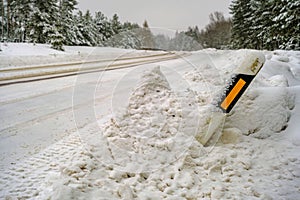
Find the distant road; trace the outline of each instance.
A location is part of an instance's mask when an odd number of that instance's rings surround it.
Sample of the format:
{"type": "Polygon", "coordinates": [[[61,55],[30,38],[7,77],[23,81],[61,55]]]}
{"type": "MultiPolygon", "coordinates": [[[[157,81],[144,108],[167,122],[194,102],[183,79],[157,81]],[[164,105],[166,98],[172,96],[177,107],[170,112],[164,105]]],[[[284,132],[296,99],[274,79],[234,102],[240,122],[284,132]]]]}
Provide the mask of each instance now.
{"type": "Polygon", "coordinates": [[[10,85],[20,83],[30,82],[51,79],[60,78],[70,76],[75,76],[81,74],[110,70],[132,67],[144,64],[152,63],[174,59],[184,56],[186,54],[177,54],[170,52],[160,53],[152,55],[146,55],[134,57],[128,57],[118,58],[114,60],[104,60],[106,59],[99,60],[76,62],[72,62],[59,64],[55,64],[36,66],[16,67],[12,67],[0,69],[0,86],[10,85]]]}

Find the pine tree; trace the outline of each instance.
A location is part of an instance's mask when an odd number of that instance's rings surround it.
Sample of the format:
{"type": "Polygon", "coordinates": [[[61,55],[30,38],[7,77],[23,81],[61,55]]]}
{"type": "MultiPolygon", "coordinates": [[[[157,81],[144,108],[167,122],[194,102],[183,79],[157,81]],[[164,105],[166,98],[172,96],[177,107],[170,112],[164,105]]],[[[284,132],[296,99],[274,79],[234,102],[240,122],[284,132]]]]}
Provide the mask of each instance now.
{"type": "Polygon", "coordinates": [[[184,51],[191,51],[198,50],[202,49],[202,46],[195,40],[191,37],[187,36],[185,32],[179,32],[181,33],[176,32],[175,37],[170,40],[169,50],[184,51]]]}
{"type": "Polygon", "coordinates": [[[138,34],[137,35],[136,29],[132,30],[129,30],[121,32],[120,33],[113,36],[108,40],[106,41],[106,45],[108,46],[120,48],[131,49],[137,49],[141,48],[141,41],[138,34]]]}
{"type": "Polygon", "coordinates": [[[299,33],[300,29],[300,17],[299,12],[300,2],[297,0],[280,0],[274,10],[276,10],[278,14],[273,18],[274,26],[273,25],[272,30],[274,33],[274,37],[277,41],[281,41],[280,42],[276,47],[278,48],[285,49],[299,49],[300,35],[299,33]]]}
{"type": "Polygon", "coordinates": [[[31,5],[31,0],[13,0],[10,5],[11,5],[12,20],[13,28],[12,32],[13,38],[17,41],[23,42],[26,41],[28,34],[28,29],[29,19],[31,15],[31,9],[32,3],[31,5]]]}
{"type": "Polygon", "coordinates": [[[79,11],[78,22],[78,28],[80,32],[81,44],[79,45],[82,45],[95,46],[99,44],[99,37],[97,29],[97,26],[89,10],[88,9],[84,15],[83,15],[81,11],[79,11]]]}
{"type": "Polygon", "coordinates": [[[80,11],[75,15],[74,16],[74,25],[76,25],[72,27],[73,34],[73,38],[72,41],[74,44],[75,45],[87,45],[88,43],[82,33],[83,28],[84,26],[83,19],[83,15],[81,11],[80,11]]]}
{"type": "Polygon", "coordinates": [[[99,42],[100,45],[104,45],[107,40],[112,37],[113,33],[111,25],[108,19],[104,14],[100,12],[96,12],[94,22],[96,25],[97,32],[98,36],[99,42]]]}
{"type": "Polygon", "coordinates": [[[159,35],[154,36],[155,43],[155,47],[158,49],[165,50],[169,50],[169,48],[170,38],[168,36],[161,34],[157,34],[159,35]]]}
{"type": "MultiPolygon", "coordinates": [[[[131,49],[140,49],[142,46],[141,38],[140,36],[141,30],[138,24],[133,24],[129,22],[125,22],[122,26],[122,24],[119,25],[119,27],[122,27],[119,32],[120,33],[112,35],[106,42],[105,41],[106,46],[116,47],[120,48],[131,49]]],[[[114,25],[111,26],[114,27],[114,25]]]]}
{"type": "Polygon", "coordinates": [[[6,0],[6,21],[7,31],[6,29],[7,33],[7,39],[10,40],[12,39],[11,35],[13,31],[12,28],[13,30],[12,25],[12,15],[11,8],[12,10],[11,5],[11,0],[6,0]]]}
{"type": "Polygon", "coordinates": [[[1,35],[0,42],[2,42],[3,38],[4,40],[5,28],[5,23],[6,25],[5,18],[5,13],[4,0],[0,0],[0,8],[1,16],[0,14],[1,19],[0,23],[1,35]]]}
{"type": "Polygon", "coordinates": [[[199,30],[197,26],[193,27],[195,28],[191,27],[188,27],[188,29],[185,33],[186,35],[192,38],[197,41],[198,41],[199,37],[199,30]]]}
{"type": "Polygon", "coordinates": [[[64,36],[59,32],[57,27],[52,27],[51,32],[50,30],[49,36],[51,47],[52,48],[57,50],[64,51],[63,45],[64,41],[64,36]]]}
{"type": "Polygon", "coordinates": [[[271,44],[270,46],[269,42],[271,42],[267,39],[270,38],[270,29],[264,27],[269,27],[273,24],[271,20],[265,20],[267,19],[271,19],[272,17],[272,6],[269,1],[261,0],[251,1],[252,10],[254,10],[253,13],[252,18],[254,26],[249,28],[252,30],[252,38],[253,48],[258,49],[262,49],[266,48],[270,49],[271,44]],[[256,17],[259,16],[261,17],[256,17]]]}
{"type": "Polygon", "coordinates": [[[140,27],[138,24],[129,22],[124,22],[123,27],[122,25],[124,31],[125,30],[130,30],[139,29],[140,27]]]}
{"type": "Polygon", "coordinates": [[[267,49],[271,50],[279,48],[284,49],[299,49],[299,42],[300,38],[299,34],[300,20],[299,10],[300,4],[299,0],[270,0],[266,1],[262,0],[234,0],[232,3],[230,8],[233,15],[233,43],[236,48],[246,48],[267,49]]]}
{"type": "Polygon", "coordinates": [[[58,20],[58,11],[57,0],[39,1],[41,0],[33,0],[33,11],[32,16],[30,20],[30,35],[33,42],[44,43],[49,42],[48,38],[52,31],[55,24],[58,20]]]}
{"type": "Polygon", "coordinates": [[[112,19],[111,22],[112,31],[113,35],[118,34],[122,31],[122,25],[120,21],[119,22],[119,18],[117,14],[114,14],[112,19]]]}
{"type": "Polygon", "coordinates": [[[249,17],[251,16],[253,12],[250,8],[251,8],[250,3],[251,0],[233,0],[231,5],[230,8],[232,16],[233,27],[232,28],[232,33],[233,47],[238,48],[246,48],[250,46],[251,44],[251,39],[249,39],[249,34],[248,29],[253,25],[251,21],[249,21],[249,17]]]}
{"type": "Polygon", "coordinates": [[[283,34],[281,28],[284,24],[285,23],[281,12],[282,8],[286,6],[287,5],[283,5],[283,1],[281,0],[272,0],[268,2],[268,8],[266,8],[271,14],[269,19],[264,19],[265,23],[263,23],[265,29],[269,29],[269,32],[266,39],[265,43],[265,47],[270,50],[278,49],[281,42],[282,42],[282,38],[281,34],[283,34]]]}
{"type": "Polygon", "coordinates": [[[11,39],[11,33],[13,32],[11,28],[11,19],[12,21],[11,12],[11,1],[9,0],[1,0],[1,4],[0,2],[1,8],[1,30],[2,40],[4,40],[6,41],[11,39]]]}
{"type": "Polygon", "coordinates": [[[294,0],[290,0],[292,1],[288,1],[288,5],[289,9],[287,16],[291,16],[291,18],[286,19],[287,21],[287,25],[286,29],[292,31],[287,31],[289,39],[288,40],[284,48],[289,49],[300,50],[300,17],[299,13],[300,1],[294,0]]]}
{"type": "Polygon", "coordinates": [[[141,40],[141,44],[143,48],[150,49],[155,48],[155,43],[153,35],[150,29],[149,30],[148,22],[145,20],[143,24],[143,28],[142,28],[137,32],[139,32],[138,34],[141,39],[139,40],[141,40]]]}
{"type": "Polygon", "coordinates": [[[148,29],[149,27],[148,22],[145,20],[143,24],[143,28],[148,29]]]}
{"type": "Polygon", "coordinates": [[[76,35],[77,25],[75,22],[75,18],[73,14],[73,13],[76,9],[76,7],[78,4],[77,0],[60,0],[60,6],[59,4],[60,14],[60,19],[59,21],[61,29],[59,32],[63,35],[64,39],[64,43],[67,45],[75,45],[77,44],[77,40],[76,35]]]}

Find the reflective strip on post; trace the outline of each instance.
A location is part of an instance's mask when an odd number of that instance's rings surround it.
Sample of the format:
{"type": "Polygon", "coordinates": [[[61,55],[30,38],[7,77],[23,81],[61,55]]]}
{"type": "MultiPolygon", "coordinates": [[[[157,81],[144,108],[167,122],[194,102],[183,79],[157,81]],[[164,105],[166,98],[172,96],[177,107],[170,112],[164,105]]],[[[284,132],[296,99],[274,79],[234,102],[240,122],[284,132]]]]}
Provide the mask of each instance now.
{"type": "Polygon", "coordinates": [[[252,81],[254,79],[255,75],[237,74],[233,79],[230,85],[226,90],[223,96],[218,100],[217,105],[224,113],[229,113],[234,106],[245,91],[252,81]]]}
{"type": "Polygon", "coordinates": [[[222,103],[221,106],[224,110],[228,109],[229,106],[233,101],[244,86],[246,83],[243,79],[239,79],[239,81],[237,83],[226,97],[222,103]]]}

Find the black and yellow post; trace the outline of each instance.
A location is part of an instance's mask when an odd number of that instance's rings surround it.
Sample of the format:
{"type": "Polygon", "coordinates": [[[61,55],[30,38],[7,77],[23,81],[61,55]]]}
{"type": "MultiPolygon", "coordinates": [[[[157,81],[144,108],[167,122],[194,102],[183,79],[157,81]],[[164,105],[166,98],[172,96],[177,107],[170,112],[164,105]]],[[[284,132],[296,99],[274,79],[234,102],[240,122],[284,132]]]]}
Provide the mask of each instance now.
{"type": "Polygon", "coordinates": [[[224,94],[220,99],[217,104],[218,107],[225,113],[229,113],[232,109],[239,99],[243,94],[246,90],[254,78],[255,76],[256,75],[237,74],[233,79],[230,86],[227,88],[224,94]]]}
{"type": "Polygon", "coordinates": [[[217,101],[213,101],[213,105],[219,108],[221,112],[213,112],[210,119],[207,130],[203,132],[197,136],[197,140],[204,146],[208,146],[216,143],[222,134],[222,125],[224,125],[226,116],[234,107],[240,98],[246,90],[261,69],[265,61],[265,57],[263,53],[253,51],[248,53],[248,54],[243,61],[235,71],[234,75],[230,82],[228,86],[217,101]]]}
{"type": "Polygon", "coordinates": [[[225,91],[218,102],[217,101],[217,106],[225,113],[229,113],[235,105],[246,90],[251,83],[252,81],[260,70],[265,61],[264,56],[259,56],[261,57],[254,55],[250,56],[247,61],[252,59],[252,63],[248,68],[246,62],[242,64],[240,68],[241,68],[240,71],[245,71],[249,70],[248,74],[240,73],[236,74],[232,80],[231,79],[230,85],[225,91]]]}

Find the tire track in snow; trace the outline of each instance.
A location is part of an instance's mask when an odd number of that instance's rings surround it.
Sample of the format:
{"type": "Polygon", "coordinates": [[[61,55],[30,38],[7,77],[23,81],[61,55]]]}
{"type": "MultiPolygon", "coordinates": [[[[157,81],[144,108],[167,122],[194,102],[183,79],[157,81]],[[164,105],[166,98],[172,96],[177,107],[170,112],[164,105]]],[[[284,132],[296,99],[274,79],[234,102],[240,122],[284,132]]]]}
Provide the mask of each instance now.
{"type": "Polygon", "coordinates": [[[23,162],[14,165],[7,169],[1,169],[0,172],[1,181],[0,182],[0,199],[10,198],[25,199],[34,199],[38,196],[42,189],[41,184],[47,182],[47,177],[51,174],[59,174],[61,165],[62,166],[70,160],[74,158],[74,155],[80,153],[82,160],[85,156],[88,160],[88,154],[85,154],[82,148],[83,147],[79,136],[77,133],[71,135],[51,146],[43,151],[28,159],[23,162]]]}

